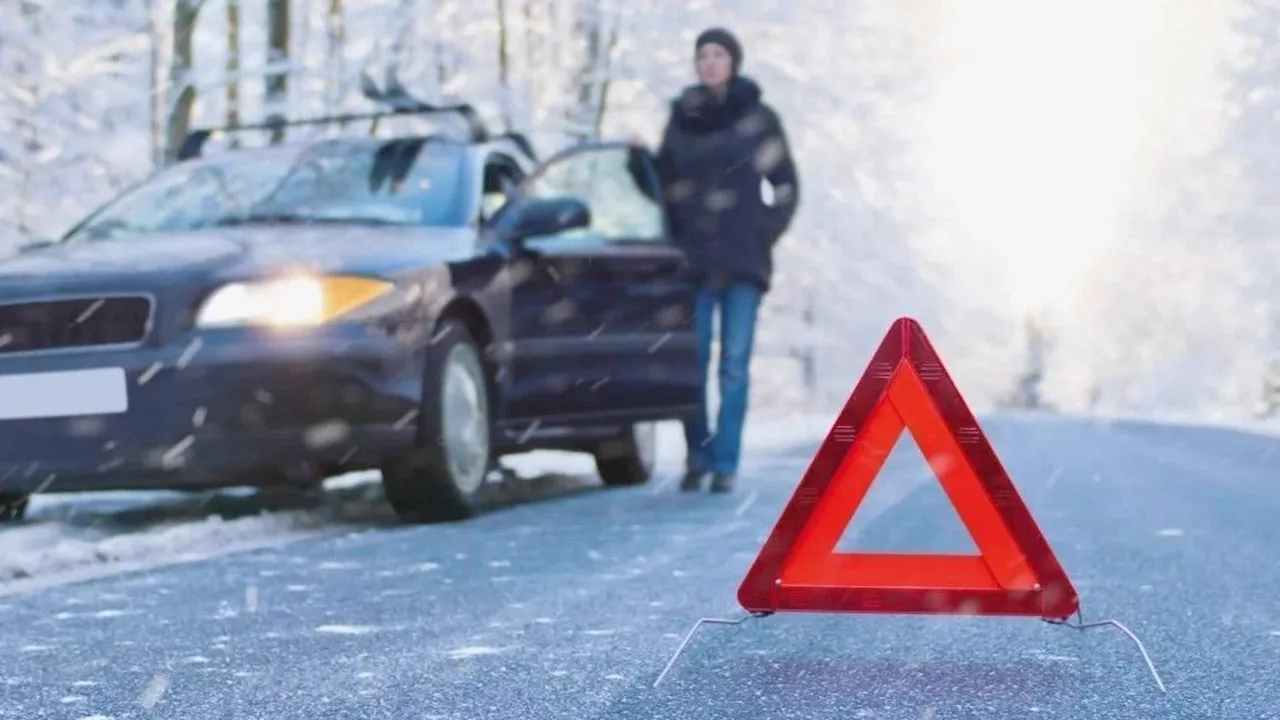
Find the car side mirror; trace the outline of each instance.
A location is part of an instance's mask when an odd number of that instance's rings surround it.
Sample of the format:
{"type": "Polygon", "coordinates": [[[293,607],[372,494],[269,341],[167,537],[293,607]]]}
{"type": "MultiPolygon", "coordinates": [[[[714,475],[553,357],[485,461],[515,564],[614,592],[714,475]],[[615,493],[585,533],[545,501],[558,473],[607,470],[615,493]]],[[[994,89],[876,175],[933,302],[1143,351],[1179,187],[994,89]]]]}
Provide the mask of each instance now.
{"type": "Polygon", "coordinates": [[[576,197],[560,197],[540,199],[520,199],[514,208],[511,230],[508,236],[514,243],[520,243],[527,238],[553,234],[573,229],[589,227],[591,223],[591,214],[587,205],[576,197]]]}

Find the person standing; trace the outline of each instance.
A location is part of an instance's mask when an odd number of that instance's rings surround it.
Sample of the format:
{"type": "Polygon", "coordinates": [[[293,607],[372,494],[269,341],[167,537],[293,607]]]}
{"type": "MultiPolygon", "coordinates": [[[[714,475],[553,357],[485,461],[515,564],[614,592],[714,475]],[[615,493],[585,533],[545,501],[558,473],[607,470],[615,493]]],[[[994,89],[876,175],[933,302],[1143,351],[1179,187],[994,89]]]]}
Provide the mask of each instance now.
{"type": "MultiPolygon", "coordinates": [[[[749,370],[760,303],[771,287],[773,248],[791,224],[799,202],[799,181],[783,124],[775,110],[763,102],[761,86],[741,73],[744,52],[738,39],[727,29],[711,28],[696,37],[695,53],[698,81],[674,99],[658,152],[646,152],[656,169],[673,238],[685,252],[697,284],[694,318],[702,373],[702,396],[698,415],[684,421],[688,453],[681,491],[698,491],[709,474],[711,492],[731,492],[736,477],[749,396],[749,370]],[[707,388],[713,333],[713,318],[719,313],[719,409],[714,429],[710,427],[707,388]]],[[[646,176],[638,157],[633,155],[632,172],[638,180],[646,176]]],[[[632,139],[633,149],[644,150],[644,140],[632,139]]]]}

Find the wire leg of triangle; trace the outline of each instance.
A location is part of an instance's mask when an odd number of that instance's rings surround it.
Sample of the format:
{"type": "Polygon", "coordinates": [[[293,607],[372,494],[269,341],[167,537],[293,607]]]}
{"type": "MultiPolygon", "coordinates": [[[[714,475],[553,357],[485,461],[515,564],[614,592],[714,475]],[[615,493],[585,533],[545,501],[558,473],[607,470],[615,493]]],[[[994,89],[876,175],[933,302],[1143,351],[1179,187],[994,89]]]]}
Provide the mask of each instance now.
{"type": "Polygon", "coordinates": [[[1081,610],[1077,607],[1075,623],[1065,620],[1042,619],[1047,623],[1067,627],[1081,631],[1097,627],[1110,626],[1117,628],[1131,639],[1138,649],[1150,672],[1161,692],[1167,693],[1167,689],[1160,676],[1143,643],[1128,627],[1116,620],[1112,619],[1084,622],[1081,610]]]}
{"type": "Polygon", "coordinates": [[[681,643],[664,668],[655,680],[652,687],[656,688],[666,676],[701,626],[705,624],[734,625],[739,625],[750,619],[767,617],[773,613],[766,612],[757,612],[735,619],[713,618],[700,618],[693,626],[686,635],[681,643]]]}
{"type": "MultiPolygon", "coordinates": [[[[1076,614],[1076,622],[1061,620],[1044,619],[1045,623],[1063,626],[1082,631],[1093,628],[1111,626],[1120,630],[1136,645],[1150,673],[1161,691],[1167,693],[1167,689],[1143,643],[1127,626],[1113,619],[1085,622],[1079,608],[1076,614]]],[[[701,618],[693,625],[654,682],[652,687],[656,688],[666,676],[687,647],[698,630],[705,624],[739,625],[750,619],[767,617],[773,613],[762,612],[750,614],[736,619],[712,618],[701,618]]]]}

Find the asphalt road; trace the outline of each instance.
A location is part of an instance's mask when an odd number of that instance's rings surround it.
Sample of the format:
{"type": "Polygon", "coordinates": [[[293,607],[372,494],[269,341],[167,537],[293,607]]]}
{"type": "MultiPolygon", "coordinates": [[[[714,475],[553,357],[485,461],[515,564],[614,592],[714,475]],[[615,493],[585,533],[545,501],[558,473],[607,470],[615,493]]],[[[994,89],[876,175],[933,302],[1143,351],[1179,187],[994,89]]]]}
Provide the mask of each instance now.
{"type": "MultiPolygon", "coordinates": [[[[464,524],[408,528],[373,523],[343,536],[72,585],[0,600],[0,718],[350,718],[355,719],[710,718],[1251,718],[1280,718],[1280,564],[1280,488],[1274,470],[1280,440],[1217,430],[1031,418],[986,420],[996,447],[1081,593],[1086,619],[1121,619],[1143,639],[1169,690],[1160,693],[1133,643],[1112,628],[1079,632],[1029,619],[779,616],[703,630],[657,690],[651,684],[694,620],[702,616],[736,616],[735,589],[817,444],[754,458],[735,496],[681,496],[671,489],[591,490],[506,509],[464,524]]],[[[945,514],[942,493],[913,464],[896,460],[866,511],[856,519],[858,545],[886,549],[956,549],[963,537],[945,514]]]]}

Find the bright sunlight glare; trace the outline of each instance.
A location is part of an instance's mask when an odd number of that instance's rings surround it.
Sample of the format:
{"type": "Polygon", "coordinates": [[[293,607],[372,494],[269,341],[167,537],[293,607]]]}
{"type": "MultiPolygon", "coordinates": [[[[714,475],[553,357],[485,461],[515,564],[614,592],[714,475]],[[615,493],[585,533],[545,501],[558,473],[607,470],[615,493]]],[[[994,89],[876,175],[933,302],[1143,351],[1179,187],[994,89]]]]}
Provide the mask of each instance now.
{"type": "Polygon", "coordinates": [[[1160,128],[1170,94],[1162,92],[1173,74],[1187,72],[1185,54],[1205,28],[1195,22],[1205,3],[1177,3],[1164,0],[945,0],[929,5],[927,39],[931,80],[928,102],[919,120],[919,157],[932,202],[930,210],[946,229],[946,240],[935,250],[964,263],[994,265],[1006,282],[1012,311],[1027,315],[1066,307],[1087,288],[1087,275],[1109,245],[1123,241],[1125,202],[1141,176],[1144,148],[1150,145],[1153,128],[1160,128]]]}

